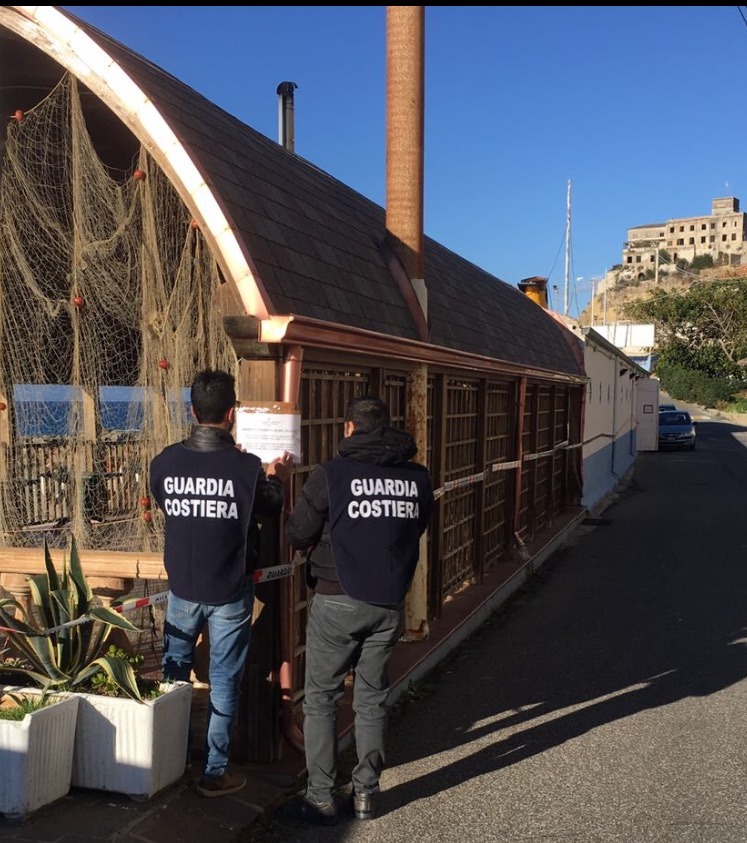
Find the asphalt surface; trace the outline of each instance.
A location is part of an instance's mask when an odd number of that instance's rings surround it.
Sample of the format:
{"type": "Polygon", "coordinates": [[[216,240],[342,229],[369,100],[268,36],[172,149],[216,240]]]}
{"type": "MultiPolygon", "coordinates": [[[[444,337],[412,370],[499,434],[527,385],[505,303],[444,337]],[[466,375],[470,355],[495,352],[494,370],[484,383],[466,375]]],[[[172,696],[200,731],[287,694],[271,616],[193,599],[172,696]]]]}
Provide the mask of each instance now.
{"type": "Polygon", "coordinates": [[[339,841],[368,843],[492,841],[510,843],[743,843],[747,840],[747,648],[747,429],[693,409],[698,425],[698,443],[694,452],[653,452],[640,454],[633,479],[600,516],[588,520],[568,544],[545,563],[530,583],[422,682],[391,724],[378,819],[358,822],[344,812],[336,828],[305,826],[281,812],[251,833],[253,841],[339,841]]]}

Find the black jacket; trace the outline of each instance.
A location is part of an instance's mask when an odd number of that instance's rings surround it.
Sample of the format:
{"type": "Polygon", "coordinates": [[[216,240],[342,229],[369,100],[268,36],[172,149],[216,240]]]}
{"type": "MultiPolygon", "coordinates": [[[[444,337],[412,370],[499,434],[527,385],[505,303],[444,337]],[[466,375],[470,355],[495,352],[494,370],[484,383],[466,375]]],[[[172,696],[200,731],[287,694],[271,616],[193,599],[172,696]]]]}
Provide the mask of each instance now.
{"type": "Polygon", "coordinates": [[[188,439],[168,446],[152,460],[150,468],[150,492],[165,515],[165,536],[164,563],[169,579],[169,588],[176,596],[191,601],[219,605],[235,601],[256,563],[259,536],[257,516],[275,516],[281,512],[283,504],[283,485],[275,476],[266,477],[258,456],[238,450],[232,435],[226,430],[206,425],[194,425],[188,439]]]}
{"type": "Polygon", "coordinates": [[[400,603],[411,583],[417,563],[420,537],[427,527],[433,509],[433,494],[430,476],[425,466],[409,460],[418,452],[410,433],[392,428],[382,428],[369,433],[355,432],[338,443],[338,457],[312,471],[286,524],[285,532],[288,543],[297,549],[312,548],[309,557],[309,583],[317,592],[329,594],[343,593],[365,602],[390,605],[400,603]]]}

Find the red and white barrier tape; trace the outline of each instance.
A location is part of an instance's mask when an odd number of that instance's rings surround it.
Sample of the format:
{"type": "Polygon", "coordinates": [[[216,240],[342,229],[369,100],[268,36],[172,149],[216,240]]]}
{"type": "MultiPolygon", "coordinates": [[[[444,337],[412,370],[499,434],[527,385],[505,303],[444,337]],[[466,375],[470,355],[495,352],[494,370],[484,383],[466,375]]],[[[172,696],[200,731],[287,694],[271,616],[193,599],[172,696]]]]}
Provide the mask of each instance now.
{"type": "MultiPolygon", "coordinates": [[[[546,451],[523,455],[521,460],[493,463],[488,469],[493,472],[520,468],[523,462],[527,462],[551,456],[558,450],[581,447],[581,443],[571,446],[567,440],[546,451]]],[[[442,486],[434,491],[434,499],[438,499],[448,492],[458,488],[478,483],[484,480],[486,472],[480,472],[475,474],[445,482],[442,486]]]]}
{"type": "MultiPolygon", "coordinates": [[[[149,597],[135,598],[126,601],[111,607],[118,612],[125,612],[164,602],[168,599],[169,591],[158,593],[149,597]]],[[[291,575],[294,569],[294,564],[288,564],[255,570],[253,573],[253,580],[255,584],[263,582],[273,581],[291,575]]]]}
{"type": "Polygon", "coordinates": [[[120,613],[131,611],[137,609],[167,601],[169,594],[168,590],[148,597],[136,598],[124,601],[116,605],[111,606],[112,609],[120,613]]]}
{"type": "MultiPolygon", "coordinates": [[[[122,613],[168,601],[169,591],[164,591],[151,596],[127,600],[111,607],[115,611],[122,613]]],[[[254,570],[253,575],[253,580],[255,584],[272,581],[291,575],[295,566],[290,564],[254,570]]],[[[84,616],[57,626],[40,631],[33,634],[47,635],[94,620],[88,616],[84,616]]],[[[19,631],[4,627],[0,627],[0,632],[17,632],[19,631]]]]}
{"type": "Polygon", "coordinates": [[[289,576],[293,573],[295,565],[291,564],[287,564],[268,568],[259,569],[254,572],[253,577],[255,584],[274,580],[289,576]]]}

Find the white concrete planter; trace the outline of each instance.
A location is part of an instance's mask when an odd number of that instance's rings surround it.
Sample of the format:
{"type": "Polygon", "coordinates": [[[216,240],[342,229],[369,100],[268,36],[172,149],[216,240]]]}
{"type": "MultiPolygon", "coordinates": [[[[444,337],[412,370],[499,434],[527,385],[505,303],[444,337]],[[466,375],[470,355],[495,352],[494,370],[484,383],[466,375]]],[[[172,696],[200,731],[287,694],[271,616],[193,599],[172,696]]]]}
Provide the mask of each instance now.
{"type": "Polygon", "coordinates": [[[77,787],[118,792],[139,800],[146,800],[178,780],[184,774],[188,747],[192,688],[189,682],[161,684],[164,694],[156,699],[139,702],[131,699],[76,693],[80,700],[73,761],[72,785],[77,787]]]}
{"type": "MultiPolygon", "coordinates": [[[[30,713],[21,721],[0,720],[0,811],[9,821],[21,821],[30,813],[67,795],[70,789],[74,746],[79,701],[75,694],[54,696],[54,701],[44,708],[30,713]]],[[[8,687],[0,690],[20,695],[27,689],[8,687]]]]}

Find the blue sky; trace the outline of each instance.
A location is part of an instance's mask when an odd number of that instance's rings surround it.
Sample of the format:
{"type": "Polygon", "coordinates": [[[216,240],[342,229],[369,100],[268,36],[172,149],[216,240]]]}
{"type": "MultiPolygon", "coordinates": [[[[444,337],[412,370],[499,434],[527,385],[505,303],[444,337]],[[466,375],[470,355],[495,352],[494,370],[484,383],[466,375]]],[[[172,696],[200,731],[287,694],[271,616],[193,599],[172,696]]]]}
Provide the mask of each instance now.
{"type": "MultiPolygon", "coordinates": [[[[533,274],[548,277],[552,306],[563,309],[568,181],[571,185],[569,311],[573,316],[588,303],[592,280],[620,261],[628,228],[710,213],[713,198],[735,195],[747,211],[746,141],[747,115],[742,83],[747,76],[747,26],[737,6],[591,6],[426,6],[425,11],[425,159],[424,226],[426,235],[513,286],[533,274]]],[[[278,6],[68,6],[63,7],[156,63],[262,134],[278,141],[278,84],[295,81],[295,152],[380,205],[385,206],[386,7],[278,6]]]]}

